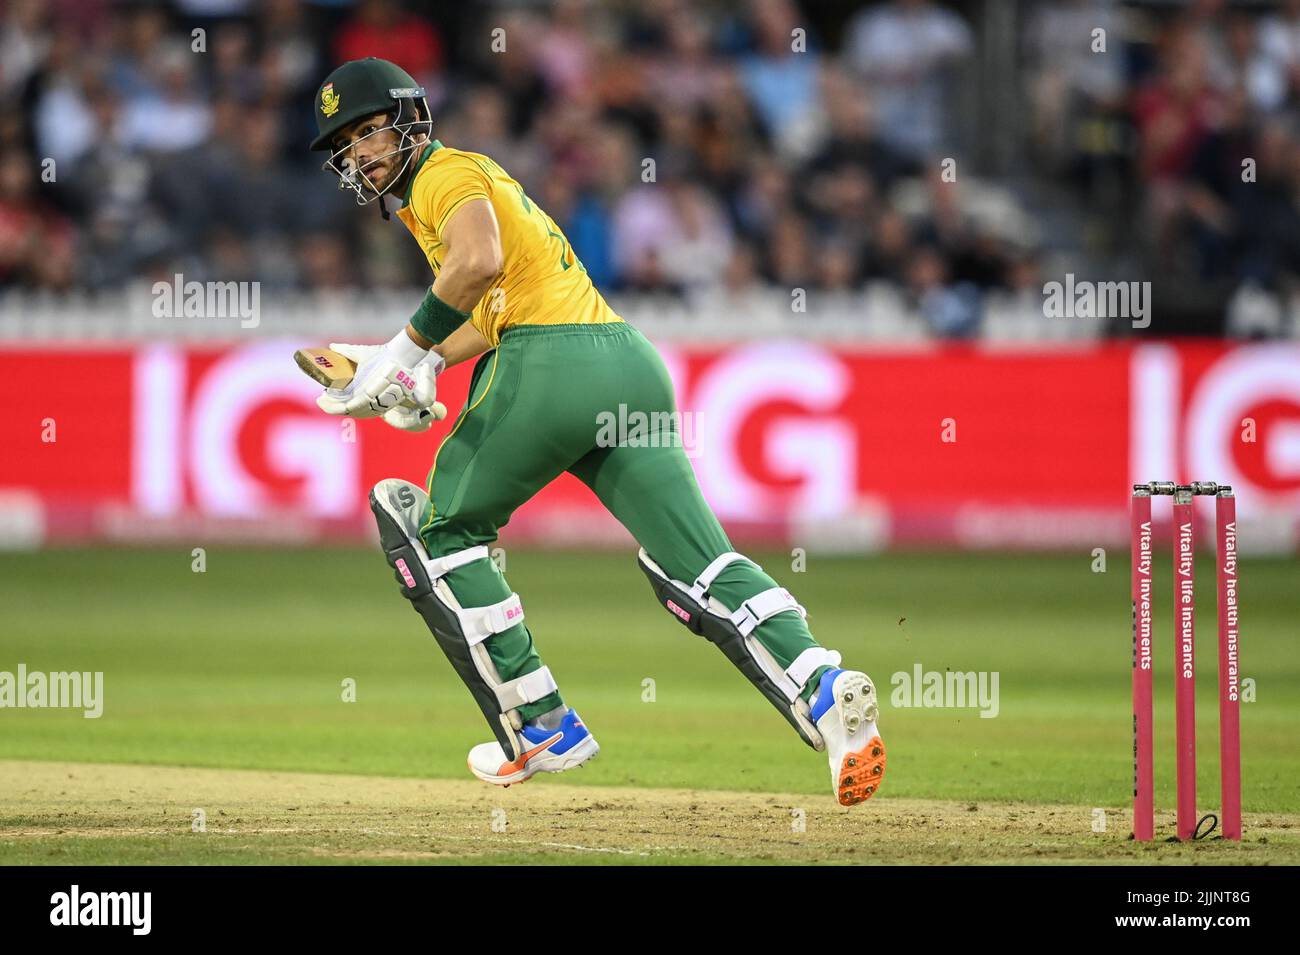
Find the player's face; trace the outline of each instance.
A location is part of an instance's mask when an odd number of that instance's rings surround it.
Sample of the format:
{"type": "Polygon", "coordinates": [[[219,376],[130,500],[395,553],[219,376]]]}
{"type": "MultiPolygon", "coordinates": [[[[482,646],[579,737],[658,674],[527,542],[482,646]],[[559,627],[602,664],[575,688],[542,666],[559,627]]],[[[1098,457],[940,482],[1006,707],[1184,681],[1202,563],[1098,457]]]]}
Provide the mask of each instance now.
{"type": "Polygon", "coordinates": [[[389,114],[379,113],[359,120],[340,131],[333,141],[334,163],[338,168],[360,174],[359,180],[363,189],[376,193],[383,191],[400,171],[405,158],[399,147],[401,136],[391,125],[389,114]]]}

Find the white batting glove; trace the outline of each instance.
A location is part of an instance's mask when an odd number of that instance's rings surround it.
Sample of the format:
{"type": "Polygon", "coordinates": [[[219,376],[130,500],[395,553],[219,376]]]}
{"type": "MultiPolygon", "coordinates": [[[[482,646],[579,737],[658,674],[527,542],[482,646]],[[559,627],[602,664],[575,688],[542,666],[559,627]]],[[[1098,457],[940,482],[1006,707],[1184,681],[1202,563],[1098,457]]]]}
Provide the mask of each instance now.
{"type": "MultiPolygon", "coordinates": [[[[383,413],[383,418],[386,423],[400,430],[416,433],[428,430],[434,421],[444,419],[447,414],[446,406],[442,403],[431,399],[426,407],[408,407],[404,403],[383,413]]],[[[440,369],[443,365],[440,355],[437,363],[427,360],[421,362],[413,369],[416,382],[416,394],[432,396],[435,392],[436,367],[440,369]]]]}
{"type": "MultiPolygon", "coordinates": [[[[431,410],[435,404],[442,410],[437,418],[445,417],[447,409],[435,400],[435,378],[446,364],[439,354],[421,348],[409,339],[404,330],[385,345],[356,345],[332,342],[329,347],[357,363],[357,369],[352,382],[345,389],[328,389],[317,398],[318,407],[330,414],[364,418],[383,415],[402,407],[416,411],[431,410]]],[[[397,415],[397,426],[409,431],[408,425],[416,423],[407,416],[397,415]]]]}
{"type": "Polygon", "coordinates": [[[387,412],[383,416],[383,420],[394,428],[411,433],[420,433],[428,430],[435,420],[439,420],[443,415],[436,416],[431,409],[414,410],[400,406],[387,412]]]}

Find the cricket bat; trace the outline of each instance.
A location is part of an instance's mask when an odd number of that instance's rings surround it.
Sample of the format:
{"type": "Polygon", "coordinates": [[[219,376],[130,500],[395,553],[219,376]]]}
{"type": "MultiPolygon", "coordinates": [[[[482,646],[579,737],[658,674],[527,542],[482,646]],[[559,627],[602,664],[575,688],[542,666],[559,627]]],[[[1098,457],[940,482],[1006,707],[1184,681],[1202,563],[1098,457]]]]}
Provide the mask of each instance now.
{"type": "Polygon", "coordinates": [[[294,354],[294,359],[301,370],[318,383],[327,388],[344,389],[352,380],[356,371],[356,364],[346,357],[328,348],[306,348],[297,350],[294,354]]]}

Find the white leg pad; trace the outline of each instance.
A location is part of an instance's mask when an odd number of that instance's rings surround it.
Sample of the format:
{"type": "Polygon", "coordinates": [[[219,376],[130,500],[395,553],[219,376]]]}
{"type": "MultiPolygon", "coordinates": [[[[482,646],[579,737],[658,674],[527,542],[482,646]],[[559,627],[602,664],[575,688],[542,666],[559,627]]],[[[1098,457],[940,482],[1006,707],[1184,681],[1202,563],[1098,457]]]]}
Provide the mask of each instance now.
{"type": "Polygon", "coordinates": [[[518,678],[500,684],[494,688],[503,709],[512,710],[520,706],[537,701],[557,690],[558,686],[547,666],[542,667],[518,678]]]}
{"type": "Polygon", "coordinates": [[[673,581],[679,586],[688,591],[698,603],[704,603],[704,598],[715,579],[726,567],[737,561],[745,561],[752,564],[761,570],[761,566],[738,552],[726,552],[714,559],[696,579],[693,585],[687,587],[683,582],[673,581]]]}
{"type": "Polygon", "coordinates": [[[787,677],[801,688],[804,688],[814,672],[822,666],[839,667],[842,660],[840,652],[821,647],[810,647],[802,652],[785,671],[787,677]]]}
{"type": "Polygon", "coordinates": [[[758,625],[778,614],[789,611],[798,612],[805,620],[807,615],[805,610],[788,591],[779,586],[762,592],[744,601],[739,609],[731,614],[730,618],[744,636],[748,636],[758,625]]]}
{"type": "Polygon", "coordinates": [[[490,606],[462,609],[458,611],[458,616],[467,641],[471,646],[475,646],[494,634],[502,632],[523,621],[524,613],[520,599],[517,594],[512,593],[508,598],[490,606]]]}

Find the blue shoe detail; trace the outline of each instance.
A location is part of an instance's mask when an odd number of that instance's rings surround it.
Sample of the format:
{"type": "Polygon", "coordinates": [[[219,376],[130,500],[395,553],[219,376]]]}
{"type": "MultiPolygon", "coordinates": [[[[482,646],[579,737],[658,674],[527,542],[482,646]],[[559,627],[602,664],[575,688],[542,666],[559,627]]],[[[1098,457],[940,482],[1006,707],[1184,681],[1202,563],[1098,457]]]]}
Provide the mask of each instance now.
{"type": "Polygon", "coordinates": [[[520,732],[531,744],[541,744],[558,732],[563,734],[560,740],[548,747],[548,751],[555,754],[562,754],[591,735],[574,709],[570,707],[558,730],[547,730],[541,727],[526,723],[520,732]]]}
{"type": "Polygon", "coordinates": [[[814,702],[811,707],[811,719],[814,724],[829,710],[834,703],[834,697],[831,688],[836,677],[846,671],[842,668],[833,668],[824,672],[819,682],[818,688],[814,696],[814,702]]]}

